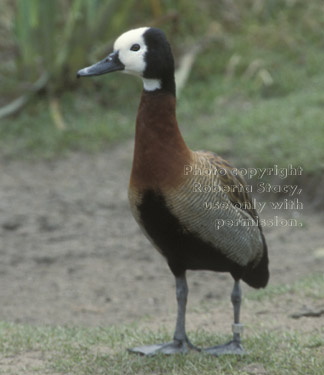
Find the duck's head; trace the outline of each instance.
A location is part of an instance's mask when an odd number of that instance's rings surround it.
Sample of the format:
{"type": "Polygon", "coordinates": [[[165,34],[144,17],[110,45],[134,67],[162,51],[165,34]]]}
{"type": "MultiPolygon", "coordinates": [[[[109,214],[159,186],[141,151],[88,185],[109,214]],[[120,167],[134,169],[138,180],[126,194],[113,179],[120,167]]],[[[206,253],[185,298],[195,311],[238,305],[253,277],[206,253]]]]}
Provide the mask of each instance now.
{"type": "Polygon", "coordinates": [[[113,72],[118,71],[138,76],[143,79],[144,86],[144,90],[149,91],[163,90],[168,91],[175,95],[174,66],[174,61],[170,46],[163,31],[157,28],[145,27],[128,31],[118,37],[114,44],[113,52],[104,59],[95,64],[78,71],[77,77],[100,75],[113,72]]]}

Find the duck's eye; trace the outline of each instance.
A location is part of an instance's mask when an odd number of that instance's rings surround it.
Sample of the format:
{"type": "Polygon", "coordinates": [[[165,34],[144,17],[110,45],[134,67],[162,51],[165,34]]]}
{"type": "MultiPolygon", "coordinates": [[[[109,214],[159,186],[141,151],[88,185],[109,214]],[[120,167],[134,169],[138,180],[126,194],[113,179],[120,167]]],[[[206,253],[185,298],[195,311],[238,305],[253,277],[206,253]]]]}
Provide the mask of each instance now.
{"type": "Polygon", "coordinates": [[[138,51],[140,49],[140,45],[138,44],[133,44],[130,49],[132,51],[138,51]]]}

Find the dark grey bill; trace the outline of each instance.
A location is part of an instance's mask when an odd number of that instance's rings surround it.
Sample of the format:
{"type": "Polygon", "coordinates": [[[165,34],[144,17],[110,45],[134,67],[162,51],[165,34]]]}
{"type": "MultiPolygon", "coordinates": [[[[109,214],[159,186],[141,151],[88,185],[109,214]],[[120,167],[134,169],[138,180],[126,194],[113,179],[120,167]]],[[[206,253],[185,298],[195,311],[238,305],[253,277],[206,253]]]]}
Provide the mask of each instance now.
{"type": "Polygon", "coordinates": [[[125,66],[123,65],[119,59],[118,52],[119,51],[116,51],[107,56],[106,58],[95,64],[88,67],[82,69],[78,71],[77,76],[77,78],[85,76],[93,76],[100,75],[116,71],[123,70],[124,70],[125,66]]]}

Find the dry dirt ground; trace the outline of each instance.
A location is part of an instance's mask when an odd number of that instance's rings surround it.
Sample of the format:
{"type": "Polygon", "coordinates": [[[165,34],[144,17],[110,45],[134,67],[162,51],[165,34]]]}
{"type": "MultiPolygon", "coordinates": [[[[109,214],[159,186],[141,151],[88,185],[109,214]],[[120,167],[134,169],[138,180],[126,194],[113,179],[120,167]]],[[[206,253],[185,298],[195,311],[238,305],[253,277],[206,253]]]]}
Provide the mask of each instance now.
{"type": "MultiPolygon", "coordinates": [[[[33,324],[106,326],[111,324],[131,322],[147,315],[154,316],[155,325],[171,321],[173,326],[175,309],[174,280],[165,262],[141,233],[128,208],[127,189],[132,156],[132,142],[127,142],[104,153],[93,155],[74,153],[63,159],[52,161],[0,161],[0,320],[33,324]]],[[[312,272],[324,270],[323,212],[317,212],[304,196],[304,207],[299,213],[292,210],[281,210],[279,216],[296,217],[303,223],[303,227],[265,227],[271,262],[271,284],[290,283],[312,272]]],[[[209,272],[189,272],[189,310],[199,315],[199,306],[205,302],[227,301],[220,306],[219,313],[230,318],[231,306],[227,302],[232,286],[232,281],[229,275],[209,272]]],[[[268,209],[261,217],[272,217],[274,212],[268,209]]],[[[276,311],[287,310],[287,305],[276,311]]],[[[201,315],[199,324],[203,324],[204,319],[201,315]]],[[[248,287],[244,285],[243,291],[248,291],[248,287]]]]}

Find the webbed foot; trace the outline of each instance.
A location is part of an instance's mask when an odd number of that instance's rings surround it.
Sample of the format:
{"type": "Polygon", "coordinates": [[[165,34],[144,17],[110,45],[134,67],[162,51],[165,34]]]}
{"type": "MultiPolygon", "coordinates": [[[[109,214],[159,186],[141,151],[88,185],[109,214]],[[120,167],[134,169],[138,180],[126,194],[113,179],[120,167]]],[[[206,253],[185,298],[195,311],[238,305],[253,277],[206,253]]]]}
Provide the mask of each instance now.
{"type": "Polygon", "coordinates": [[[246,354],[246,353],[242,346],[240,341],[234,340],[231,341],[225,344],[212,347],[203,350],[209,354],[217,356],[221,355],[230,354],[238,355],[242,355],[246,354]]]}
{"type": "Polygon", "coordinates": [[[180,353],[182,354],[186,353],[191,349],[201,351],[193,345],[192,345],[188,338],[184,340],[175,340],[172,342],[163,344],[159,344],[144,346],[136,347],[127,350],[133,353],[137,353],[143,355],[152,356],[160,353],[164,354],[169,355],[180,353]]]}

